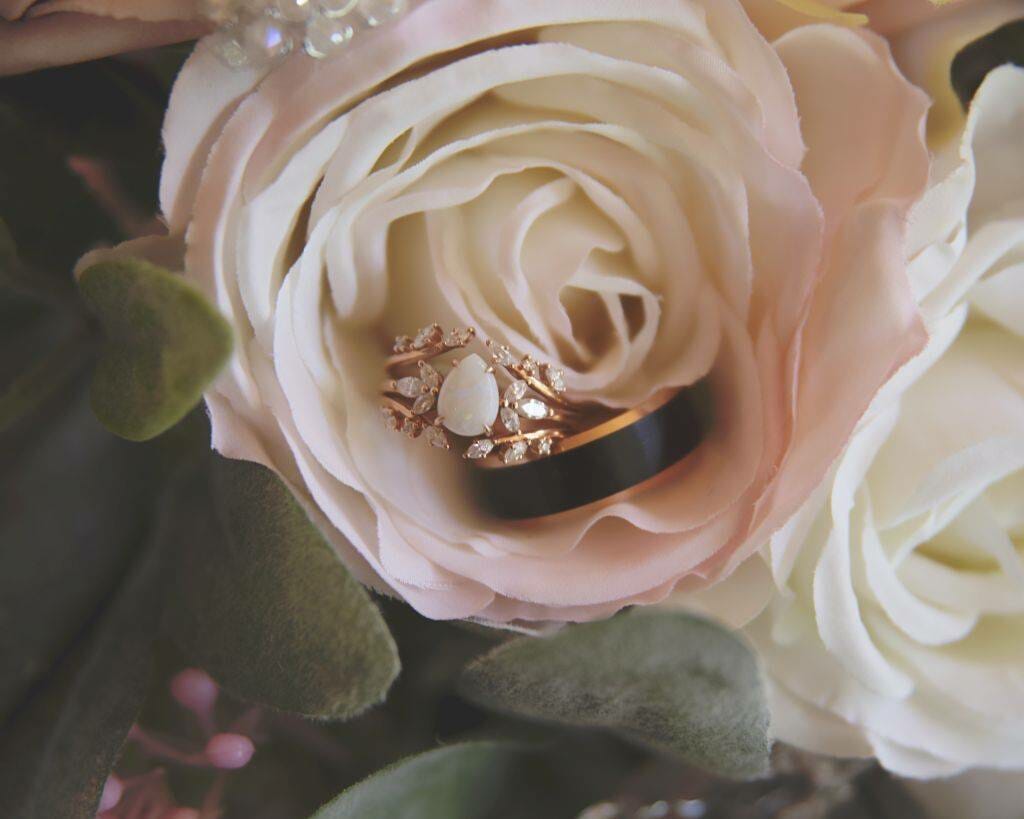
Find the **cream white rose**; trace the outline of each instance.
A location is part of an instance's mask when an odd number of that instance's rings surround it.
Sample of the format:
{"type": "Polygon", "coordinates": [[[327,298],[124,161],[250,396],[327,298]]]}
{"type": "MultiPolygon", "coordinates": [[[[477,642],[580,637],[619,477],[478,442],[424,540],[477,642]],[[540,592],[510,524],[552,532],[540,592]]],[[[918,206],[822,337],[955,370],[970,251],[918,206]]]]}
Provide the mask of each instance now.
{"type": "Polygon", "coordinates": [[[992,72],[974,98],[959,155],[937,165],[938,182],[914,213],[910,241],[912,279],[933,337],[924,353],[901,372],[879,398],[819,495],[773,539],[766,554],[779,591],[769,608],[747,629],[764,658],[772,686],[774,731],[781,739],[832,754],[874,754],[890,769],[909,776],[936,776],[974,767],[1024,769],[1024,143],[1024,69],[1007,66],[992,72]]]}

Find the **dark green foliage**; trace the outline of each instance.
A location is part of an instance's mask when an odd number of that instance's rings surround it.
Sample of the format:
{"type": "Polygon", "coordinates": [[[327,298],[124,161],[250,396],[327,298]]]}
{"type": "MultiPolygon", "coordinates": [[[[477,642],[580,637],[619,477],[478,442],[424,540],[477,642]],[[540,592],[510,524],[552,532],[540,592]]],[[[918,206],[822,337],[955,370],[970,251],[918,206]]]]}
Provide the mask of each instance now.
{"type": "Polygon", "coordinates": [[[347,718],[382,700],[399,670],[398,652],[379,612],[361,585],[351,577],[279,478],[261,465],[218,458],[214,461],[212,483],[196,481],[180,541],[182,550],[179,580],[170,599],[169,626],[185,653],[236,695],[283,710],[321,718],[347,718]]]}
{"type": "Polygon", "coordinates": [[[712,623],[683,613],[645,610],[632,612],[603,622],[572,626],[546,638],[521,638],[500,646],[466,668],[460,690],[478,704],[513,714],[580,726],[603,727],[678,755],[696,765],[728,776],[747,777],[765,773],[768,759],[768,714],[754,656],[735,635],[712,623]]]}
{"type": "Polygon", "coordinates": [[[489,742],[473,742],[436,749],[397,763],[352,786],[316,813],[312,819],[472,819],[505,816],[506,800],[514,798],[520,790],[514,786],[521,773],[525,755],[524,750],[514,745],[489,742]]]}
{"type": "Polygon", "coordinates": [[[82,272],[78,285],[88,307],[100,320],[105,338],[92,387],[92,406],[101,422],[116,435],[135,441],[152,439],[178,422],[198,403],[205,388],[229,358],[233,339],[229,325],[196,289],[179,276],[138,259],[118,259],[97,264],[82,272]]]}

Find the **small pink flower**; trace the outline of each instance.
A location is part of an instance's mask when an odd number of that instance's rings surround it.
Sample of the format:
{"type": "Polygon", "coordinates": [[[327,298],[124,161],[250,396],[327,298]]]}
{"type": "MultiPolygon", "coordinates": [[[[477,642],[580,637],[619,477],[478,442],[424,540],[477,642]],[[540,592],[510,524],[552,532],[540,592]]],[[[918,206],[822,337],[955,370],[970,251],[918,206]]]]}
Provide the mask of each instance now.
{"type": "Polygon", "coordinates": [[[205,748],[205,754],[212,765],[218,768],[226,770],[235,770],[246,766],[253,756],[255,749],[251,739],[243,735],[230,733],[222,733],[214,736],[210,739],[205,748]]]}

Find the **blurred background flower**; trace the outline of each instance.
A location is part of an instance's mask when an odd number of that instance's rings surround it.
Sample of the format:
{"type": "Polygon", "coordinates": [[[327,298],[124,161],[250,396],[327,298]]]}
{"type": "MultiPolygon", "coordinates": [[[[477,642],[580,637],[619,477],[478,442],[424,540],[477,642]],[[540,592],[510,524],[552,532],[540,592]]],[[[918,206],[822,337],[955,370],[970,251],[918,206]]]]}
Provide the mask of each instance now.
{"type": "Polygon", "coordinates": [[[210,25],[202,16],[202,0],[0,0],[0,76],[31,71],[50,66],[75,63],[115,54],[190,40],[209,30],[210,25]]]}

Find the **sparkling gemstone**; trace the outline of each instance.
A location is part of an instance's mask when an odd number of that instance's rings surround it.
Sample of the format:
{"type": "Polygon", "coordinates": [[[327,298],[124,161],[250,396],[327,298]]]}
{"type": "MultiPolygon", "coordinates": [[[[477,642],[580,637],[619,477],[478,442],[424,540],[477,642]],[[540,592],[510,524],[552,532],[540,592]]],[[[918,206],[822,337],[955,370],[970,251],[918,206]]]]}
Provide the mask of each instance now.
{"type": "Polygon", "coordinates": [[[546,456],[550,455],[552,450],[553,440],[550,438],[544,437],[546,438],[535,439],[532,443],[533,450],[540,456],[546,456]]]}
{"type": "Polygon", "coordinates": [[[560,393],[566,391],[566,384],[564,378],[564,372],[557,368],[546,364],[544,367],[544,376],[547,384],[556,392],[560,393]]]}
{"type": "Polygon", "coordinates": [[[436,341],[439,335],[439,330],[435,325],[431,325],[420,330],[413,341],[413,347],[417,349],[421,349],[428,346],[436,341]]]}
{"type": "Polygon", "coordinates": [[[481,459],[486,457],[494,449],[495,445],[493,441],[489,439],[481,439],[473,442],[467,450],[465,456],[470,459],[481,459]]]}
{"type": "Polygon", "coordinates": [[[370,26],[379,26],[400,15],[406,8],[407,0],[359,0],[359,11],[370,26]]]}
{"type": "Polygon", "coordinates": [[[536,363],[528,355],[521,360],[520,367],[526,375],[536,378],[538,374],[538,369],[536,363]]]}
{"type": "Polygon", "coordinates": [[[528,419],[537,420],[543,419],[549,417],[549,408],[541,401],[534,398],[529,398],[517,403],[516,408],[519,414],[528,419]]]}
{"type": "Polygon", "coordinates": [[[334,18],[339,18],[349,14],[354,9],[359,0],[319,0],[319,7],[324,15],[334,18]]]}
{"type": "Polygon", "coordinates": [[[502,454],[503,461],[507,464],[518,462],[523,460],[528,450],[528,443],[525,441],[516,441],[509,445],[502,454]]]}
{"type": "Polygon", "coordinates": [[[503,400],[509,404],[514,404],[525,396],[527,391],[528,386],[526,382],[522,380],[516,380],[505,390],[503,400]]]}
{"type": "Polygon", "coordinates": [[[500,417],[503,424],[508,431],[514,434],[519,432],[521,428],[520,418],[514,409],[507,407],[503,407],[500,411],[500,417]]]}
{"type": "Polygon", "coordinates": [[[396,390],[405,397],[410,398],[416,398],[423,394],[428,388],[420,378],[412,377],[405,377],[400,379],[396,383],[396,390]]]}
{"type": "Polygon", "coordinates": [[[443,341],[446,346],[451,347],[463,347],[473,338],[474,332],[468,328],[453,328],[444,335],[443,341]]]}
{"type": "Polygon", "coordinates": [[[326,16],[317,15],[307,23],[304,44],[304,49],[308,55],[317,59],[322,59],[328,57],[346,44],[354,36],[354,29],[352,25],[340,19],[333,19],[326,16]]]}
{"type": "Polygon", "coordinates": [[[418,415],[421,415],[429,411],[433,408],[435,401],[435,396],[433,392],[428,392],[419,396],[414,403],[413,408],[413,412],[418,415]]]}
{"type": "Polygon", "coordinates": [[[405,419],[402,425],[402,431],[407,434],[411,438],[416,438],[422,433],[424,426],[418,419],[405,419]]]}
{"type": "Polygon", "coordinates": [[[477,354],[469,354],[445,378],[438,397],[438,410],[445,426],[455,434],[469,437],[482,434],[493,425],[499,409],[499,397],[497,383],[486,362],[477,354]]]}
{"type": "Polygon", "coordinates": [[[491,349],[493,361],[502,366],[511,366],[515,365],[516,361],[509,348],[503,345],[494,345],[491,349]]]}
{"type": "Polygon", "coordinates": [[[275,17],[290,22],[303,22],[311,16],[314,5],[312,0],[273,0],[269,7],[269,11],[275,17]]]}
{"type": "Polygon", "coordinates": [[[425,437],[430,446],[441,449],[449,449],[450,445],[446,433],[440,427],[434,426],[430,426],[425,431],[425,437]]]}
{"type": "Polygon", "coordinates": [[[242,32],[228,29],[211,35],[209,42],[209,46],[217,57],[229,67],[238,69],[246,66],[250,63],[250,58],[243,42],[242,32]]]}
{"type": "Polygon", "coordinates": [[[270,18],[259,18],[246,25],[244,31],[244,45],[251,62],[255,63],[266,62],[282,57],[289,53],[293,46],[293,41],[291,36],[284,25],[270,18]]]}
{"type": "Polygon", "coordinates": [[[432,389],[439,389],[442,383],[443,379],[440,373],[430,365],[425,362],[420,362],[419,366],[420,372],[420,376],[426,385],[432,389]]]}
{"type": "Polygon", "coordinates": [[[387,407],[381,407],[381,413],[386,429],[394,431],[399,428],[399,420],[396,413],[391,409],[387,407]]]}
{"type": "Polygon", "coordinates": [[[403,352],[409,349],[412,345],[413,339],[407,335],[401,335],[396,337],[393,348],[394,352],[403,352]]]}

